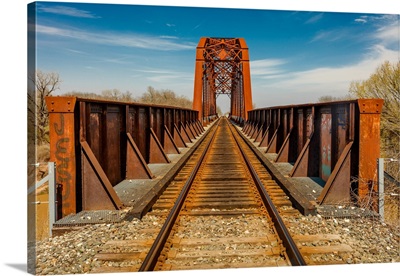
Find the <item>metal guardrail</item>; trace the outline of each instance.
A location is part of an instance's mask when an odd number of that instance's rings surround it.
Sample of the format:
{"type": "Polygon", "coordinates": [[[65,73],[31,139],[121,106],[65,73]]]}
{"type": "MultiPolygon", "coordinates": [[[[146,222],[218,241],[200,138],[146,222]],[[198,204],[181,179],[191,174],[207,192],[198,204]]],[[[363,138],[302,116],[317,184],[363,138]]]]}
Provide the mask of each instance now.
{"type": "Polygon", "coordinates": [[[58,207],[59,216],[63,217],[83,211],[98,210],[118,210],[124,208],[123,203],[113,188],[125,179],[151,179],[155,177],[147,165],[151,164],[171,162],[166,154],[180,154],[179,147],[187,147],[186,143],[192,143],[192,139],[201,132],[203,127],[198,119],[198,111],[177,107],[113,101],[97,100],[74,97],[45,97],[49,115],[50,160],[58,163],[57,190],[60,186],[61,198],[58,207]]]}

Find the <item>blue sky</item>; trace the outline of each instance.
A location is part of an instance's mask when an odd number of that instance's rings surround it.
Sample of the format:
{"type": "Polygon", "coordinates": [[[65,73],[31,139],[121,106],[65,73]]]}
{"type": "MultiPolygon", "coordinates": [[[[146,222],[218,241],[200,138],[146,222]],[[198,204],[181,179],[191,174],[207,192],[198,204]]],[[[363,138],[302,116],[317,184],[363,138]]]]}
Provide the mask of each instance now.
{"type": "MultiPolygon", "coordinates": [[[[149,85],[159,89],[170,89],[181,95],[192,98],[195,55],[195,49],[200,37],[243,37],[247,42],[250,52],[253,99],[257,107],[291,104],[317,101],[320,96],[329,95],[340,96],[346,94],[351,80],[365,80],[383,60],[395,61],[399,59],[399,16],[394,14],[334,12],[216,8],[202,8],[159,6],[67,3],[59,2],[37,2],[37,68],[47,72],[58,72],[63,81],[58,94],[74,91],[99,93],[107,89],[117,89],[123,92],[128,90],[136,96],[141,95],[149,85]]],[[[218,103],[223,107],[228,106],[227,97],[218,103]]]]}

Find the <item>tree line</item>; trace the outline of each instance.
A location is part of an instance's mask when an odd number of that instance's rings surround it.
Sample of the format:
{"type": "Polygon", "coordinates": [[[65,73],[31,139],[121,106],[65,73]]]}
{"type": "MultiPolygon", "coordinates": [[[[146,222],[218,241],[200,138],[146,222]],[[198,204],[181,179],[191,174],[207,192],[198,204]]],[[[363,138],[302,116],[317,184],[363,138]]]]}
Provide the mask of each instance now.
{"type": "MultiPolygon", "coordinates": [[[[400,126],[399,122],[400,114],[400,62],[392,63],[385,61],[371,75],[367,80],[350,82],[348,94],[342,97],[328,96],[319,97],[320,102],[343,100],[348,100],[358,98],[383,98],[384,104],[381,116],[381,153],[382,157],[388,157],[400,159],[400,126]]],[[[29,81],[33,82],[35,91],[28,91],[28,114],[33,115],[29,117],[35,117],[35,131],[36,143],[40,145],[48,143],[48,116],[45,98],[60,88],[61,80],[59,75],[53,72],[47,73],[37,70],[34,76],[29,76],[29,81]]],[[[66,96],[75,96],[84,98],[112,100],[127,102],[132,102],[165,105],[177,107],[192,108],[192,101],[184,96],[177,95],[174,91],[168,89],[158,90],[150,86],[141,96],[135,97],[130,91],[122,92],[116,89],[103,90],[100,94],[74,91],[64,94],[66,96]]],[[[390,170],[398,177],[399,172],[398,167],[390,170]]]]}

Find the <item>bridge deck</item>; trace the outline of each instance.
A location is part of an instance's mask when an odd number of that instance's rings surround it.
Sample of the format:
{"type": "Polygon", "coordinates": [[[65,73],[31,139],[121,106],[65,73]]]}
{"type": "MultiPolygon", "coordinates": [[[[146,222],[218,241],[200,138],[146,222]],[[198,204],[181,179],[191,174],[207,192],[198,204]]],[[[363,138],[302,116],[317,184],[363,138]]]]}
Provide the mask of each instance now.
{"type": "MultiPolygon", "coordinates": [[[[112,223],[119,222],[125,219],[134,218],[141,218],[150,208],[172,179],[182,167],[191,154],[199,145],[206,132],[187,144],[188,148],[179,148],[182,154],[168,154],[171,163],[159,164],[149,164],[149,167],[156,177],[152,179],[127,179],[122,181],[114,187],[117,194],[125,206],[122,210],[114,210],[82,211],[76,214],[71,214],[57,221],[54,225],[53,234],[57,235],[76,227],[89,224],[104,223],[112,223]]],[[[296,197],[294,205],[305,214],[320,214],[326,216],[349,216],[358,210],[352,210],[336,206],[317,206],[316,201],[323,188],[325,183],[322,179],[315,177],[288,177],[288,174],[294,165],[284,162],[276,163],[272,161],[276,158],[276,153],[265,153],[265,148],[259,148],[255,146],[254,139],[247,138],[250,143],[258,150],[258,155],[269,161],[267,165],[281,175],[284,179],[283,184],[289,190],[295,190],[296,197]]],[[[212,124],[206,127],[207,130],[212,124]]]]}

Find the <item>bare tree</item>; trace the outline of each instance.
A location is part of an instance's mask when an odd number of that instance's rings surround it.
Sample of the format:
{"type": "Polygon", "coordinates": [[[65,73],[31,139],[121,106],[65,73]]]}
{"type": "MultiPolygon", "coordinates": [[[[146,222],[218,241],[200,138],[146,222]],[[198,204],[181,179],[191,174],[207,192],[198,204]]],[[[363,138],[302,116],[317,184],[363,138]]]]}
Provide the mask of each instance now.
{"type": "Polygon", "coordinates": [[[318,102],[322,102],[321,103],[325,102],[342,101],[346,101],[354,99],[354,97],[352,95],[348,94],[343,96],[337,97],[329,95],[322,96],[318,98],[318,102]]]}
{"type": "Polygon", "coordinates": [[[121,94],[120,99],[121,101],[126,102],[134,102],[134,98],[132,94],[133,93],[127,90],[126,92],[121,94]]]}
{"type": "Polygon", "coordinates": [[[120,100],[122,94],[121,93],[118,89],[110,89],[108,90],[103,90],[101,93],[102,97],[109,100],[113,100],[117,101],[120,100]]]}
{"type": "Polygon", "coordinates": [[[84,92],[73,91],[65,93],[64,92],[63,96],[69,96],[82,98],[89,99],[104,99],[101,95],[91,92],[84,92]]]}
{"type": "Polygon", "coordinates": [[[37,70],[34,76],[29,76],[29,80],[34,83],[35,93],[28,93],[28,104],[29,108],[28,112],[31,112],[35,114],[35,118],[36,140],[37,145],[48,143],[48,122],[49,124],[47,105],[46,107],[45,98],[50,95],[60,87],[61,80],[58,73],[52,72],[47,73],[37,70]]]}
{"type": "Polygon", "coordinates": [[[171,90],[167,90],[169,89],[159,91],[150,86],[149,86],[146,91],[142,96],[138,98],[138,102],[154,104],[171,106],[187,108],[192,108],[192,103],[189,99],[184,96],[178,96],[171,90]]]}

